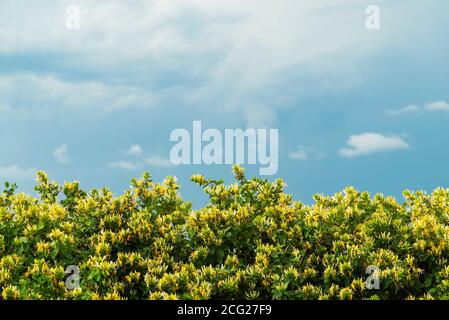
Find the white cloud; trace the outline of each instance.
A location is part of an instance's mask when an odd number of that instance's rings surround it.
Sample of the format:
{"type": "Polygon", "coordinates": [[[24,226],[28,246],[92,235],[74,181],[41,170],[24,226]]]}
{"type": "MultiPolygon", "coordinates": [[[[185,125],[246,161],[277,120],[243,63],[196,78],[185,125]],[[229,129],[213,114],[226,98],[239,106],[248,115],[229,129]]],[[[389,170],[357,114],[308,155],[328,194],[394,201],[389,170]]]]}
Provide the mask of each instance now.
{"type": "Polygon", "coordinates": [[[142,155],[143,153],[143,149],[140,145],[136,144],[132,144],[134,145],[131,145],[127,152],[128,155],[137,156],[142,155]]]}
{"type": "Polygon", "coordinates": [[[11,165],[13,166],[1,166],[0,169],[0,181],[3,182],[7,181],[12,182],[31,180],[33,179],[37,172],[37,170],[33,168],[22,168],[16,165],[11,165]]]}
{"type": "Polygon", "coordinates": [[[62,145],[58,147],[53,151],[53,155],[56,160],[60,163],[62,164],[66,164],[70,162],[69,149],[67,145],[65,144],[62,145]]]}
{"type": "MultiPolygon", "coordinates": [[[[403,24],[404,19],[412,19],[419,6],[385,4],[389,31],[369,35],[364,27],[365,5],[355,0],[278,1],[266,0],[219,0],[215,1],[193,0],[147,0],[127,2],[119,0],[96,2],[84,0],[76,1],[81,10],[81,30],[73,31],[65,29],[65,1],[42,0],[35,4],[22,0],[2,0],[0,4],[0,51],[6,56],[19,61],[10,64],[19,66],[15,72],[5,73],[0,80],[0,96],[15,109],[34,109],[19,114],[28,117],[38,117],[45,112],[51,116],[68,108],[77,109],[97,115],[99,111],[114,111],[137,107],[165,107],[164,115],[173,117],[175,108],[198,108],[215,121],[244,121],[248,127],[267,127],[276,122],[277,109],[293,105],[301,107],[304,95],[348,89],[364,80],[361,60],[394,42],[396,48],[403,42],[408,43],[418,25],[403,24]],[[22,73],[21,58],[28,61],[29,73],[22,73]],[[16,108],[18,100],[23,108],[16,108]]],[[[420,24],[420,35],[431,26],[420,24]]]]}
{"type": "MultiPolygon", "coordinates": [[[[146,89],[134,86],[113,84],[109,84],[98,81],[87,80],[72,82],[60,79],[53,75],[43,75],[28,73],[23,74],[7,75],[0,76],[0,94],[5,101],[13,101],[20,97],[21,103],[29,109],[34,109],[35,113],[40,113],[50,110],[51,114],[55,112],[56,108],[64,108],[79,109],[85,112],[90,109],[92,113],[98,113],[98,109],[107,112],[129,108],[146,108],[151,107],[154,100],[153,93],[146,89]],[[27,92],[26,96],[22,92],[27,92]]],[[[7,111],[11,110],[11,106],[7,103],[3,103],[7,111]]]]}
{"type": "Polygon", "coordinates": [[[174,166],[173,165],[169,158],[165,158],[157,156],[149,156],[144,154],[143,148],[140,145],[134,144],[130,146],[127,152],[128,156],[133,156],[135,160],[130,161],[126,160],[123,160],[110,163],[108,165],[109,168],[127,170],[133,170],[142,169],[148,166],[161,168],[174,166]]]}
{"type": "Polygon", "coordinates": [[[169,167],[173,166],[173,163],[168,158],[164,158],[155,156],[150,156],[152,157],[148,157],[144,160],[146,164],[147,164],[154,167],[169,167]]]}
{"type": "Polygon", "coordinates": [[[300,146],[295,150],[290,152],[289,154],[289,158],[295,160],[305,160],[311,158],[317,159],[321,159],[325,157],[325,153],[322,151],[312,147],[300,146]]]}
{"type": "Polygon", "coordinates": [[[26,103],[37,108],[86,107],[111,111],[136,106],[165,105],[163,99],[178,100],[170,105],[186,104],[207,111],[209,116],[216,118],[217,111],[225,115],[240,116],[249,127],[270,125],[276,115],[276,110],[297,99],[300,94],[314,90],[333,90],[350,87],[361,80],[357,60],[384,43],[367,36],[363,24],[365,7],[355,0],[298,1],[292,0],[274,2],[270,0],[230,0],[214,1],[192,0],[155,0],[126,2],[118,0],[97,3],[84,0],[76,1],[81,11],[81,30],[72,31],[65,29],[65,2],[42,1],[31,7],[26,0],[17,0],[13,3],[5,0],[0,2],[0,50],[7,55],[40,52],[53,52],[56,57],[39,65],[49,69],[54,76],[39,77],[33,81],[16,77],[9,96],[12,102],[19,93],[17,87],[29,93],[26,103]],[[286,74],[294,74],[301,83],[284,78],[286,74]],[[68,81],[66,76],[74,75],[81,79],[68,81]],[[20,3],[31,10],[17,10],[20,3]],[[263,110],[257,111],[253,105],[263,105],[263,110]]]}
{"type": "Polygon", "coordinates": [[[429,111],[433,112],[438,111],[449,111],[449,103],[448,103],[444,101],[435,101],[437,102],[428,103],[425,107],[426,110],[429,111]]]}
{"type": "Polygon", "coordinates": [[[138,162],[126,161],[116,161],[118,162],[113,162],[109,164],[108,165],[109,168],[125,170],[129,170],[131,171],[139,169],[142,167],[142,164],[138,162]]]}
{"type": "Polygon", "coordinates": [[[108,164],[108,167],[113,169],[117,169],[133,171],[135,170],[142,169],[146,166],[156,167],[161,168],[169,167],[173,166],[173,165],[169,159],[158,157],[147,157],[140,162],[140,161],[124,161],[126,160],[114,162],[108,164]]]}
{"type": "Polygon", "coordinates": [[[444,101],[438,101],[434,102],[428,103],[422,108],[416,105],[411,105],[398,109],[391,109],[386,111],[387,116],[397,116],[401,115],[406,114],[418,113],[422,111],[431,112],[445,111],[449,111],[449,103],[448,103],[444,101]]]}
{"type": "Polygon", "coordinates": [[[293,151],[289,153],[289,157],[290,159],[299,160],[303,160],[307,159],[308,155],[305,149],[305,148],[300,146],[296,151],[293,151]]]}
{"type": "Polygon", "coordinates": [[[386,114],[390,116],[398,116],[403,114],[407,114],[416,113],[421,111],[421,109],[419,106],[415,105],[411,105],[398,109],[391,109],[386,111],[386,114]]]}
{"type": "Polygon", "coordinates": [[[386,152],[408,149],[409,145],[399,136],[386,136],[381,134],[375,133],[362,133],[364,134],[350,136],[347,142],[349,148],[344,148],[340,149],[339,154],[344,157],[350,158],[359,156],[368,155],[373,153],[386,152]]]}

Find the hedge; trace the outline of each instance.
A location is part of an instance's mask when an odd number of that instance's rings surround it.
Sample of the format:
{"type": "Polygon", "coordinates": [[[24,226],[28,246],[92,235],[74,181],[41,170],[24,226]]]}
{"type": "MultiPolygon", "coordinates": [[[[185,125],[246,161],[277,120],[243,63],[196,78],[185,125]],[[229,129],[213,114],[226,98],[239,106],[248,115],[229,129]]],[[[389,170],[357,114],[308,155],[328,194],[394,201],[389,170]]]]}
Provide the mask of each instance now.
{"type": "Polygon", "coordinates": [[[404,203],[378,193],[374,197],[350,187],[332,196],[315,195],[313,205],[305,205],[284,192],[284,182],[279,179],[273,182],[257,178],[247,178],[240,166],[233,166],[236,182],[228,185],[198,175],[191,178],[209,195],[209,204],[198,210],[193,210],[191,204],[181,199],[176,178],[168,177],[161,183],[154,183],[147,172],[140,179],[133,179],[130,189],[116,197],[106,188],[84,192],[76,181],[61,186],[51,181],[43,171],[37,177],[38,198],[15,191],[17,186],[6,183],[0,198],[0,299],[445,299],[449,298],[449,189],[437,189],[430,195],[423,192],[404,191],[404,203]],[[378,268],[369,282],[369,268],[378,268]],[[372,279],[378,279],[378,287],[368,286],[372,279]]]}

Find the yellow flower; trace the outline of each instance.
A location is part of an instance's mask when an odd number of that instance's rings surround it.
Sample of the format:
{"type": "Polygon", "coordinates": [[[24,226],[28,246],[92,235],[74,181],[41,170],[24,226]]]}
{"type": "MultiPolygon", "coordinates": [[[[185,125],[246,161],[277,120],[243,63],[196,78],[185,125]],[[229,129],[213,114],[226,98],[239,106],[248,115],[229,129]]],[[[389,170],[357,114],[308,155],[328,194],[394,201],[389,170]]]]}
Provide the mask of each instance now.
{"type": "Polygon", "coordinates": [[[15,286],[10,285],[3,289],[1,295],[4,300],[15,300],[19,299],[20,295],[20,293],[17,287],[15,286]]]}
{"type": "Polygon", "coordinates": [[[41,253],[47,255],[50,253],[51,245],[50,243],[46,242],[38,242],[36,245],[36,249],[38,253],[41,253]]]}

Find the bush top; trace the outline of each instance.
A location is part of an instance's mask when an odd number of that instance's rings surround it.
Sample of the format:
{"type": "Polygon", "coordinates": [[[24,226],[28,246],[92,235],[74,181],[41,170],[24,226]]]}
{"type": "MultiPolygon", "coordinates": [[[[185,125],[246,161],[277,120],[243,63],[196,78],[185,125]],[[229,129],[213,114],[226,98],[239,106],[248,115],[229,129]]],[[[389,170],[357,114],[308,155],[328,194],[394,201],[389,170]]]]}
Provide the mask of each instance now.
{"type": "Polygon", "coordinates": [[[404,191],[405,202],[399,203],[393,198],[378,194],[373,197],[350,187],[332,196],[314,195],[314,205],[305,205],[284,192],[284,182],[279,179],[273,182],[257,178],[247,179],[241,166],[234,166],[236,182],[229,185],[197,175],[191,178],[209,195],[209,204],[198,210],[193,210],[191,204],[181,199],[176,178],[168,177],[161,183],[154,183],[148,173],[132,181],[131,189],[116,197],[106,188],[86,192],[80,189],[78,182],[67,182],[62,186],[50,181],[44,171],[37,174],[39,198],[16,192],[17,185],[7,183],[0,197],[0,290],[2,299],[444,299],[449,298],[449,190],[440,188],[431,193],[404,191]]]}

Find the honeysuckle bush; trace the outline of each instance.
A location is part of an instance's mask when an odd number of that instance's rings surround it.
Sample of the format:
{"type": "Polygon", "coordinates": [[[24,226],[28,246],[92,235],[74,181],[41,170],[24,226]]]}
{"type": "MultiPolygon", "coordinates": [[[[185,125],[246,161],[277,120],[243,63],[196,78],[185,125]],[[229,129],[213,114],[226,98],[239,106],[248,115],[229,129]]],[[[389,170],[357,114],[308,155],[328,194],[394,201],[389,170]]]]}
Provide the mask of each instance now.
{"type": "Polygon", "coordinates": [[[0,290],[2,299],[449,299],[449,189],[437,189],[430,195],[420,192],[405,191],[403,204],[380,194],[374,196],[348,188],[331,196],[315,195],[313,205],[305,205],[284,192],[285,183],[279,179],[273,182],[257,178],[248,179],[240,166],[233,166],[236,183],[228,185],[198,175],[191,177],[209,196],[209,204],[198,210],[193,210],[191,204],[182,200],[176,178],[168,177],[161,183],[154,183],[149,173],[133,180],[130,189],[116,197],[106,188],[84,192],[77,182],[67,182],[62,186],[50,181],[44,172],[38,172],[36,189],[39,198],[16,192],[17,185],[6,183],[0,198],[0,290]],[[378,267],[379,289],[370,289],[366,284],[368,266],[378,267]],[[69,265],[79,269],[79,285],[72,287],[67,285],[69,265]]]}

